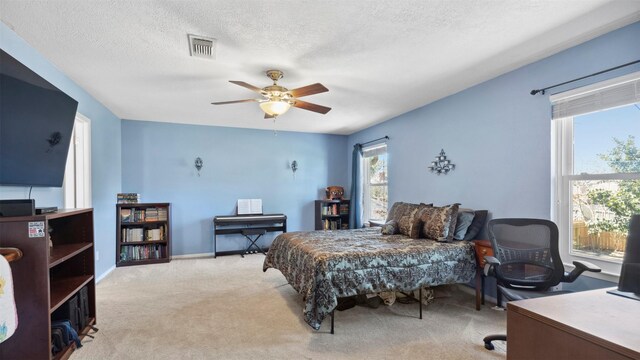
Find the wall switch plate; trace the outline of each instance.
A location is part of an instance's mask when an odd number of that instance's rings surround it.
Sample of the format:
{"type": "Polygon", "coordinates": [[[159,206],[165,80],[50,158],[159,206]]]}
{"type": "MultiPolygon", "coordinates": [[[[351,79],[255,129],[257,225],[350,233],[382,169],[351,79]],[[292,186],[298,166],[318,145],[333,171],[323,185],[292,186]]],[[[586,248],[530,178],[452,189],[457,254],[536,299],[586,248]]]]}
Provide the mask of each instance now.
{"type": "Polygon", "coordinates": [[[99,261],[100,257],[99,256],[99,251],[96,250],[95,253],[95,261],[99,261]]]}

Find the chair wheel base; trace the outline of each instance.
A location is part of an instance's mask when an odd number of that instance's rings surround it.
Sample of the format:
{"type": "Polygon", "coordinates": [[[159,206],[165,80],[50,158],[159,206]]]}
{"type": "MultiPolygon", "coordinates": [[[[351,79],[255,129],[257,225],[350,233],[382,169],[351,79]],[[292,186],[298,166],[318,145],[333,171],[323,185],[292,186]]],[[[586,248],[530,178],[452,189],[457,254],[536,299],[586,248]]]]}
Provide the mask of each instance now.
{"type": "Polygon", "coordinates": [[[485,341],[484,346],[487,350],[493,350],[495,349],[493,344],[490,342],[486,342],[485,341]]]}

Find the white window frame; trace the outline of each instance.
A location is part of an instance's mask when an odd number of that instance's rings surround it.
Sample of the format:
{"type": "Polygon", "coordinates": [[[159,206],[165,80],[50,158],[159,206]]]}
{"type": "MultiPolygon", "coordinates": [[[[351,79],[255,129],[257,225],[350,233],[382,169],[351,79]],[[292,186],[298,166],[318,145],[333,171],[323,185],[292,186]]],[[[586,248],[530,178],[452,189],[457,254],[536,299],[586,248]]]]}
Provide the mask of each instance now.
{"type": "MultiPolygon", "coordinates": [[[[602,273],[585,272],[584,275],[613,282],[618,282],[622,260],[610,258],[597,259],[589,256],[571,253],[571,243],[573,238],[572,203],[571,195],[572,193],[571,182],[583,180],[629,180],[640,179],[640,173],[588,174],[573,174],[573,116],[551,120],[552,148],[552,207],[551,211],[552,219],[558,226],[560,234],[559,239],[559,248],[565,267],[574,268],[572,261],[583,260],[593,263],[602,268],[602,273]]],[[[554,102],[584,93],[608,87],[625,81],[631,78],[640,78],[640,72],[577,89],[551,96],[550,100],[554,102]]]]}
{"type": "Polygon", "coordinates": [[[373,149],[379,147],[385,147],[385,152],[387,155],[386,169],[385,170],[387,174],[387,181],[383,183],[373,184],[370,183],[370,177],[369,168],[367,163],[369,157],[363,156],[363,165],[362,169],[363,173],[363,199],[362,197],[363,202],[362,206],[363,210],[363,224],[368,222],[371,220],[380,220],[384,221],[386,219],[374,219],[370,218],[371,211],[370,194],[370,190],[371,186],[383,186],[387,187],[387,194],[388,192],[388,170],[389,166],[388,161],[389,159],[388,154],[387,143],[381,143],[369,146],[363,148],[363,154],[368,150],[373,149]]]}
{"type": "Polygon", "coordinates": [[[74,127],[68,153],[63,186],[64,208],[92,208],[91,191],[91,120],[78,112],[75,119],[74,127]]]}

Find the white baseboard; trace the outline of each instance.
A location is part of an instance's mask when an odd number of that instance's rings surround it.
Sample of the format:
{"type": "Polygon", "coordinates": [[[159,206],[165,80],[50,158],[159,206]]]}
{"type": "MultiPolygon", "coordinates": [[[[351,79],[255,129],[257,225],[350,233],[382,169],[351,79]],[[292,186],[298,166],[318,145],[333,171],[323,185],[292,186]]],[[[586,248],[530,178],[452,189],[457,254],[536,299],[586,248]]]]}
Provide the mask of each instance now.
{"type": "Polygon", "coordinates": [[[203,258],[211,258],[215,255],[214,254],[213,252],[210,252],[206,253],[189,254],[183,255],[172,255],[171,258],[172,260],[177,259],[184,259],[203,258]]]}
{"type": "Polygon", "coordinates": [[[96,278],[96,284],[100,282],[102,280],[114,270],[116,266],[114,265],[113,265],[103,273],[96,278]]]}

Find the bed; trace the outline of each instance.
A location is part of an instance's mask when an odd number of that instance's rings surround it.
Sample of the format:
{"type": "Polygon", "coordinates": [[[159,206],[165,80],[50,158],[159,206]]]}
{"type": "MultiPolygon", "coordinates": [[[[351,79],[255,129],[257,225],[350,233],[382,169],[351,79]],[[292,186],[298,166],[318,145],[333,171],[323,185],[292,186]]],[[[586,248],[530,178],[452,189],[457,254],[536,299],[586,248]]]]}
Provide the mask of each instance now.
{"type": "Polygon", "coordinates": [[[433,286],[445,284],[468,283],[474,278],[476,267],[473,243],[466,241],[440,242],[423,238],[415,239],[402,234],[382,235],[380,228],[366,228],[351,230],[292,232],[279,235],[272,243],[263,264],[263,271],[272,268],[279,270],[296,291],[305,298],[304,319],[312,328],[318,330],[322,322],[335,308],[339,297],[390,291],[410,291],[427,286],[433,286]]]}

